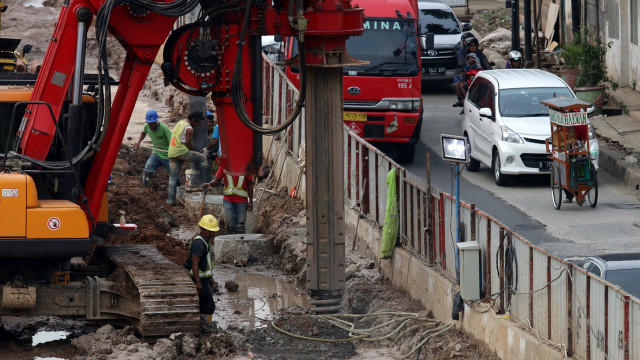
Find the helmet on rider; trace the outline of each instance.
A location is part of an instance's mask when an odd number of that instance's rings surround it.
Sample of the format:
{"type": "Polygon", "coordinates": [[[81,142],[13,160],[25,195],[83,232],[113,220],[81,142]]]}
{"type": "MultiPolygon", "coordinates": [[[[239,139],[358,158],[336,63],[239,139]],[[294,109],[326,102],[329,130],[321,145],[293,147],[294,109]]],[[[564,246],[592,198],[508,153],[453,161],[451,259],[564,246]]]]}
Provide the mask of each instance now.
{"type": "Polygon", "coordinates": [[[462,34],[461,37],[462,46],[466,47],[467,41],[472,38],[475,38],[473,34],[470,32],[466,32],[462,34]]]}
{"type": "Polygon", "coordinates": [[[508,53],[508,60],[511,66],[511,68],[518,68],[522,67],[522,55],[518,50],[514,50],[508,53]],[[513,63],[518,62],[518,65],[513,63]]]}

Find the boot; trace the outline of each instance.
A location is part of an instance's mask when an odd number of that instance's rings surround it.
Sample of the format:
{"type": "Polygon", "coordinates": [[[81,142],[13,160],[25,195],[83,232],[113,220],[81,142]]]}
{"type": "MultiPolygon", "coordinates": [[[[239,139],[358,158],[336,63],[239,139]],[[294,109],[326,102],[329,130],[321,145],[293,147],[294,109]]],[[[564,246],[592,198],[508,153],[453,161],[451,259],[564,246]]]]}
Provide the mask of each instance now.
{"type": "Polygon", "coordinates": [[[147,188],[150,175],[148,172],[144,171],[143,170],[142,177],[142,185],[147,188]]]}

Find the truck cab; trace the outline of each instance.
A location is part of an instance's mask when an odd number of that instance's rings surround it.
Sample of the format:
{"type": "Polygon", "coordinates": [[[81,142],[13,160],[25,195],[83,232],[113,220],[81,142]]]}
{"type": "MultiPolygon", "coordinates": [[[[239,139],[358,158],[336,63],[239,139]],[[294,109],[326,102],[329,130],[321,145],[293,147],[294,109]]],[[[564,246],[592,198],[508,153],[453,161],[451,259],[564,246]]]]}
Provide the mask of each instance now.
{"type": "MultiPolygon", "coordinates": [[[[370,63],[363,65],[345,66],[343,75],[344,121],[350,130],[367,141],[376,145],[385,144],[395,149],[396,158],[401,162],[412,162],[415,154],[415,144],[419,141],[423,111],[421,89],[420,51],[417,1],[405,0],[353,0],[354,5],[365,9],[364,35],[349,38],[346,43],[348,55],[353,58],[370,63]]],[[[295,38],[288,38],[283,45],[283,60],[293,59],[297,54],[297,44],[295,38]]],[[[299,72],[296,66],[286,65],[283,71],[295,86],[299,87],[299,72]]]]}

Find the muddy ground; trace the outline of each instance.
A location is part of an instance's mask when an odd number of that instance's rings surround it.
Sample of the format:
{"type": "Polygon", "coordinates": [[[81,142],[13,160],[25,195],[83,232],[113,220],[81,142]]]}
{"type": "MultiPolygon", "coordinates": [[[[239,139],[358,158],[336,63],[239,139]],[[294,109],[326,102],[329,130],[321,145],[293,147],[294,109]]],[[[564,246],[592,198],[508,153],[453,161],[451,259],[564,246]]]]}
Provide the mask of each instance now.
{"type": "MultiPolygon", "coordinates": [[[[372,262],[349,250],[346,264],[353,274],[347,283],[343,313],[357,315],[370,314],[384,310],[421,314],[421,320],[412,321],[388,339],[371,342],[365,341],[325,342],[305,340],[276,331],[271,325],[271,318],[276,326],[297,336],[335,340],[348,338],[348,332],[331,324],[326,320],[310,314],[307,308],[294,305],[272,310],[274,314],[257,315],[257,306],[245,310],[258,319],[254,322],[233,320],[248,317],[236,303],[248,300],[239,298],[220,287],[215,296],[217,307],[213,325],[205,325],[198,338],[178,333],[152,344],[140,341],[131,327],[103,326],[54,318],[4,319],[0,332],[0,358],[32,359],[36,356],[78,360],[89,359],[247,359],[382,359],[401,358],[421,343],[423,331],[442,326],[431,319],[421,304],[387,282],[372,262]],[[43,329],[70,331],[68,339],[34,346],[30,346],[30,335],[43,329]]],[[[112,183],[109,187],[110,205],[110,221],[119,222],[119,210],[126,211],[127,221],[138,225],[139,232],[131,235],[114,234],[105,242],[110,245],[123,243],[154,244],[166,257],[179,264],[183,262],[187,254],[186,236],[174,237],[167,235],[173,229],[188,233],[195,230],[193,223],[189,222],[182,206],[171,207],[165,204],[167,173],[160,169],[147,188],[141,187],[139,177],[145,158],[124,145],[114,168],[112,183]]],[[[305,297],[305,213],[300,199],[290,199],[284,189],[278,193],[265,192],[257,207],[259,232],[274,234],[279,249],[278,253],[256,265],[242,268],[221,264],[216,267],[215,281],[219,284],[231,279],[243,286],[242,275],[254,273],[281,279],[290,284],[299,297],[305,297]]],[[[496,355],[453,328],[429,340],[412,358],[429,359],[495,359],[496,355]]],[[[369,328],[394,319],[392,315],[379,315],[373,318],[352,320],[358,329],[369,328]]],[[[399,321],[372,332],[370,338],[383,337],[399,327],[399,321]]],[[[284,296],[275,291],[265,297],[284,296]]],[[[258,184],[259,189],[267,184],[258,184]]]]}
{"type": "MultiPolygon", "coordinates": [[[[132,327],[88,323],[78,319],[61,319],[53,317],[21,318],[3,317],[0,326],[0,359],[24,360],[37,358],[84,359],[363,359],[401,359],[425,339],[424,331],[443,330],[442,334],[430,338],[420,349],[412,354],[411,359],[496,359],[495,355],[454,328],[446,329],[432,319],[422,306],[402,291],[391,286],[370,261],[353,252],[347,253],[346,260],[350,275],[344,299],[343,314],[362,315],[388,310],[415,314],[415,319],[410,319],[399,329],[401,322],[395,321],[368,334],[370,339],[388,337],[374,341],[345,341],[350,333],[308,312],[308,304],[303,306],[285,299],[289,296],[308,301],[305,289],[305,213],[301,200],[287,197],[287,191],[283,189],[275,193],[257,191],[258,232],[273,234],[277,244],[277,253],[257,264],[241,268],[223,264],[216,265],[215,280],[220,285],[231,279],[237,281],[242,289],[237,293],[230,293],[220,286],[214,296],[217,306],[213,324],[206,324],[198,336],[179,334],[150,343],[140,341],[132,327]],[[68,333],[65,339],[32,345],[32,336],[39,331],[64,331],[68,333]],[[281,282],[259,298],[251,298],[247,289],[251,275],[254,281],[268,289],[267,279],[281,282]],[[303,337],[323,340],[313,342],[303,337]],[[292,335],[276,331],[276,327],[292,335]]],[[[165,203],[168,174],[164,169],[157,169],[147,189],[140,185],[140,175],[147,155],[144,150],[133,151],[129,145],[133,139],[129,136],[124,142],[112,173],[112,182],[108,189],[110,199],[109,220],[118,224],[121,210],[125,212],[126,222],[138,224],[138,232],[128,234],[113,234],[106,240],[106,244],[151,244],[172,261],[182,264],[187,254],[188,241],[197,230],[181,206],[171,207],[165,203]]],[[[55,6],[33,7],[24,2],[8,0],[9,10],[2,15],[2,36],[21,37],[34,46],[30,59],[43,59],[59,9],[55,6]]],[[[155,65],[141,95],[141,101],[167,107],[174,118],[167,122],[172,123],[187,112],[188,97],[164,86],[158,69],[155,65]]],[[[358,329],[371,328],[398,318],[393,314],[380,314],[373,317],[347,318],[358,329]]],[[[110,48],[112,76],[117,77],[124,53],[112,39],[110,48]]],[[[96,48],[90,32],[87,70],[95,68],[96,48]]],[[[259,183],[258,188],[270,185],[259,183]]]]}

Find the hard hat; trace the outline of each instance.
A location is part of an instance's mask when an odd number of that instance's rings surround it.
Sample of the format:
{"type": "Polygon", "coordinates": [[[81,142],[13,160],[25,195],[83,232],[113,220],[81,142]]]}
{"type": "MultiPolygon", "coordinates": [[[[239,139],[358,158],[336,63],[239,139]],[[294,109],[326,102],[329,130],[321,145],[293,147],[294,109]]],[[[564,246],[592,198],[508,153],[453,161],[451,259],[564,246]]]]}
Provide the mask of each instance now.
{"type": "Polygon", "coordinates": [[[147,123],[154,123],[158,121],[158,115],[156,111],[152,109],[149,109],[146,114],[146,115],[145,119],[147,123]]]}
{"type": "Polygon", "coordinates": [[[211,214],[207,214],[202,217],[199,223],[199,226],[204,229],[211,231],[218,231],[220,230],[217,219],[212,215],[211,214]]]}
{"type": "Polygon", "coordinates": [[[518,50],[514,50],[510,52],[508,56],[509,60],[518,61],[520,61],[522,57],[522,55],[518,50]]]}

